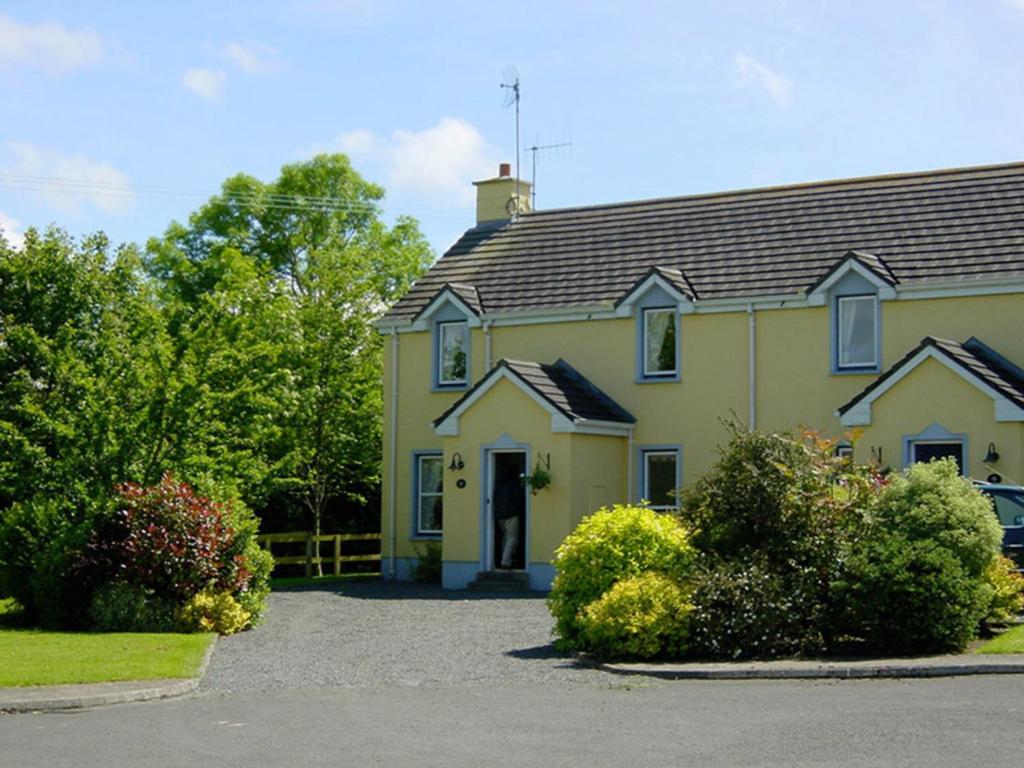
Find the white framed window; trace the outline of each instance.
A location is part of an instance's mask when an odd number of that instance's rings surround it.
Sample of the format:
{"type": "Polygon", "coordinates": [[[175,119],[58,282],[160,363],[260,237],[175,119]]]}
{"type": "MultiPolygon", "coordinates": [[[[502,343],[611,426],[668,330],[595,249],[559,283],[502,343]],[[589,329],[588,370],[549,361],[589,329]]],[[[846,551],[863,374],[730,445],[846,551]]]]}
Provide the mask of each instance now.
{"type": "Polygon", "coordinates": [[[842,441],[836,445],[834,452],[836,457],[851,460],[853,459],[854,450],[852,444],[846,441],[842,441]]]}
{"type": "Polygon", "coordinates": [[[856,296],[841,296],[836,299],[837,324],[836,331],[836,368],[840,370],[847,369],[872,369],[878,367],[877,295],[858,295],[856,296]]]}
{"type": "Polygon", "coordinates": [[[679,486],[679,451],[675,449],[658,449],[645,449],[641,451],[641,470],[642,474],[641,497],[647,501],[654,510],[674,510],[679,506],[675,493],[679,486]]]}
{"type": "Polygon", "coordinates": [[[443,528],[443,474],[444,470],[443,455],[439,453],[421,453],[415,457],[415,491],[414,495],[415,533],[419,535],[441,535],[443,528]]]}
{"type": "Polygon", "coordinates": [[[644,378],[674,377],[678,375],[677,312],[675,308],[651,308],[643,310],[643,351],[642,370],[644,378]]]}
{"type": "Polygon", "coordinates": [[[438,386],[465,386],[468,382],[468,369],[469,339],[468,324],[464,321],[452,321],[437,323],[436,364],[437,382],[438,386]]]}

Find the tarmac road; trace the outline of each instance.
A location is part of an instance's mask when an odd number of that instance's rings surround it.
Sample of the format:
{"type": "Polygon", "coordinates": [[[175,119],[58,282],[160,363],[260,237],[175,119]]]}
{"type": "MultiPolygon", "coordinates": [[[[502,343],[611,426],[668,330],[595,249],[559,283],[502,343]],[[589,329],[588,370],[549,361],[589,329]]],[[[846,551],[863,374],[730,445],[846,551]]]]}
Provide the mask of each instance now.
{"type": "Polygon", "coordinates": [[[730,681],[633,683],[614,676],[604,685],[575,686],[559,683],[453,686],[396,686],[210,693],[191,698],[103,708],[72,714],[11,715],[0,717],[0,765],[94,768],[125,766],[731,766],[947,766],[1020,764],[1024,681],[1015,676],[896,681],[730,681]]]}

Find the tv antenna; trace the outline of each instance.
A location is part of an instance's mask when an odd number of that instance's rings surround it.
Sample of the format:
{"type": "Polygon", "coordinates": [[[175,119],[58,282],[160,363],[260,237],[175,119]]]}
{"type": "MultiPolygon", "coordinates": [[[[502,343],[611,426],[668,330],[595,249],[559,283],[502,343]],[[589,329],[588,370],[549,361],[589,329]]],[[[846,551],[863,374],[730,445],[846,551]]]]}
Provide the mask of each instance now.
{"type": "Polygon", "coordinates": [[[551,150],[564,148],[572,146],[572,141],[544,145],[540,145],[536,142],[525,150],[531,153],[532,157],[531,192],[531,208],[536,211],[536,196],[537,192],[536,179],[537,157],[538,153],[547,150],[551,150]]]}
{"type": "Polygon", "coordinates": [[[515,211],[519,213],[520,203],[520,109],[519,107],[521,91],[518,70],[513,66],[509,66],[505,71],[501,87],[507,91],[503,107],[515,106],[515,138],[516,174],[515,211]]]}

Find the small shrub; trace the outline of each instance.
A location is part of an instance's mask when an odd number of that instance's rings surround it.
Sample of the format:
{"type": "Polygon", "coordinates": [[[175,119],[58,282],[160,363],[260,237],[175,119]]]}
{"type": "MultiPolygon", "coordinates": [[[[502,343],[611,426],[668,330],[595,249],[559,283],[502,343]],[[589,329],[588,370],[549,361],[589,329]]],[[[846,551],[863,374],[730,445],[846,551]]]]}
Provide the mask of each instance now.
{"type": "Polygon", "coordinates": [[[1024,610],[1024,577],[1016,569],[1015,562],[1002,555],[992,561],[983,576],[990,595],[989,606],[985,619],[988,624],[1004,624],[1009,622],[1024,610]]]}
{"type": "Polygon", "coordinates": [[[606,658],[650,658],[659,656],[678,657],[686,650],[689,627],[689,616],[693,607],[688,601],[686,592],[677,582],[659,573],[648,572],[619,581],[599,598],[585,607],[580,617],[580,648],[606,658]]]}
{"type": "Polygon", "coordinates": [[[898,533],[912,541],[931,541],[943,547],[952,553],[970,576],[980,578],[1001,549],[1002,531],[989,500],[965,478],[960,475],[956,463],[950,458],[926,463],[914,464],[895,477],[881,492],[877,506],[877,518],[872,522],[891,533],[898,533]]]}
{"type": "Polygon", "coordinates": [[[980,622],[989,608],[991,594],[980,580],[971,576],[954,553],[934,541],[911,540],[900,534],[883,533],[862,541],[847,563],[845,578],[834,586],[847,612],[847,626],[851,635],[862,638],[873,652],[881,653],[911,654],[953,652],[962,650],[975,635],[980,622]]]}
{"type": "Polygon", "coordinates": [[[89,610],[89,615],[95,628],[100,631],[115,632],[170,632],[176,629],[175,610],[174,605],[158,599],[150,591],[138,586],[115,581],[98,589],[93,595],[89,610]]]}
{"type": "Polygon", "coordinates": [[[440,583],[442,579],[442,547],[439,543],[429,542],[422,551],[417,545],[417,560],[413,575],[414,581],[426,583],[440,583]]]}
{"type": "Polygon", "coordinates": [[[691,599],[693,605],[691,646],[694,656],[730,659],[786,656],[819,652],[825,644],[818,613],[821,609],[816,573],[794,571],[785,576],[765,561],[754,559],[721,561],[697,574],[691,599]]]}
{"type": "Polygon", "coordinates": [[[250,624],[251,617],[230,593],[205,591],[194,596],[178,611],[178,623],[181,629],[188,631],[216,632],[221,635],[230,635],[246,629],[250,624]]]}
{"type": "Polygon", "coordinates": [[[560,637],[559,646],[566,649],[576,649],[580,631],[579,619],[583,608],[599,598],[619,581],[649,571],[657,572],[672,580],[682,583],[692,570],[695,554],[687,531],[675,517],[658,513],[648,508],[622,505],[609,509],[605,508],[584,519],[559,547],[554,558],[555,576],[547,604],[556,621],[555,633],[560,637]]]}

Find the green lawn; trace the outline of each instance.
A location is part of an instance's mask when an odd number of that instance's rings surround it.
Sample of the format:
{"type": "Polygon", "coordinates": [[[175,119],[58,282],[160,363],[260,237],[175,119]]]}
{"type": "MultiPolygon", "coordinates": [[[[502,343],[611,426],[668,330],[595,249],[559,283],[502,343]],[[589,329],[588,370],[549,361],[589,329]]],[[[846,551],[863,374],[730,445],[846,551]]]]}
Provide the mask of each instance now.
{"type": "Polygon", "coordinates": [[[999,654],[1024,653],[1024,625],[1018,625],[997,636],[985,643],[975,650],[975,653],[988,654],[999,654]]]}
{"type": "Polygon", "coordinates": [[[213,637],[209,634],[88,633],[82,632],[53,632],[20,626],[15,604],[9,600],[0,600],[0,687],[83,683],[164,678],[186,678],[194,675],[213,637]]]}

